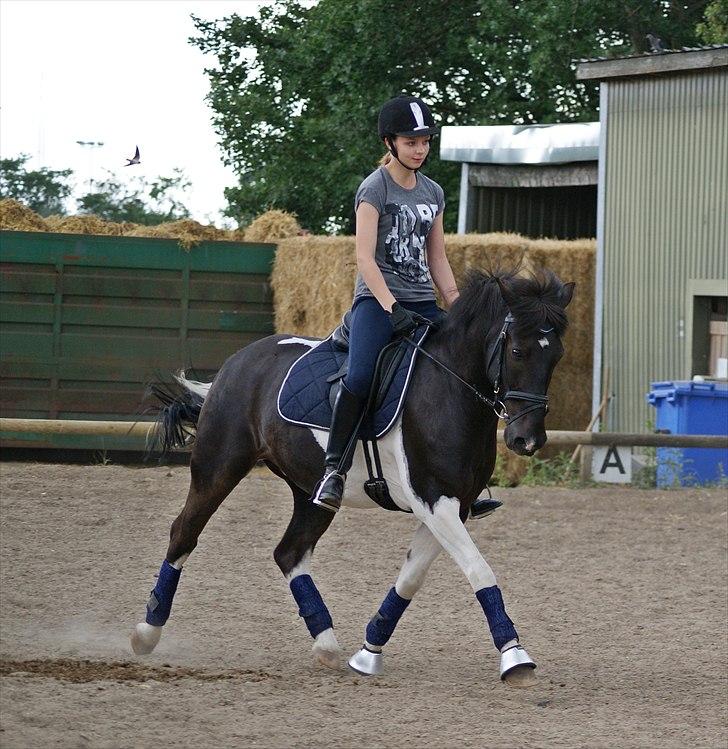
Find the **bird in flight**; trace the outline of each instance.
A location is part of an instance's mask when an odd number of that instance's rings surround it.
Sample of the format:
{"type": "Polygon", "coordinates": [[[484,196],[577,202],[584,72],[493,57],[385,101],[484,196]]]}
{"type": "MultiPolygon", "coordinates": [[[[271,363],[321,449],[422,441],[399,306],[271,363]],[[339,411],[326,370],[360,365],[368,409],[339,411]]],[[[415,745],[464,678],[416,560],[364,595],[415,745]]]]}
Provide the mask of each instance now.
{"type": "Polygon", "coordinates": [[[140,164],[140,154],[138,146],[137,145],[135,152],[135,153],[132,159],[126,159],[128,163],[123,166],[128,166],[138,164],[140,164]]]}

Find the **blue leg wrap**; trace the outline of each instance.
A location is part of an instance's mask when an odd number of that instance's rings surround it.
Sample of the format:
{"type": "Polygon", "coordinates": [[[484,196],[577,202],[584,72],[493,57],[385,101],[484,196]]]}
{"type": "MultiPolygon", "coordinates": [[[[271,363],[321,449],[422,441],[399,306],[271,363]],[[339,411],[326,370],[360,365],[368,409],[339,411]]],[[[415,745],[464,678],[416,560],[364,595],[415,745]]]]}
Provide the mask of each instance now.
{"type": "Polygon", "coordinates": [[[147,606],[146,622],[151,625],[160,626],[164,625],[169,617],[173,600],[182,571],[175,568],[165,559],[161,567],[156,584],[151,593],[147,606]]]}
{"type": "Polygon", "coordinates": [[[387,643],[394,631],[400,618],[411,601],[403,598],[397,594],[394,586],[386,596],[379,610],[370,621],[366,629],[366,641],[372,645],[383,646],[387,643]]]}
{"type": "Polygon", "coordinates": [[[497,585],[481,589],[476,592],[476,596],[482,607],[486,616],[494,643],[498,650],[509,641],[518,638],[517,632],[512,622],[506,613],[502,595],[497,585]]]}
{"type": "Polygon", "coordinates": [[[325,630],[333,627],[332,618],[323,600],[310,575],[301,575],[290,581],[291,591],[299,607],[299,615],[303,618],[310,633],[313,638],[325,630]]]}

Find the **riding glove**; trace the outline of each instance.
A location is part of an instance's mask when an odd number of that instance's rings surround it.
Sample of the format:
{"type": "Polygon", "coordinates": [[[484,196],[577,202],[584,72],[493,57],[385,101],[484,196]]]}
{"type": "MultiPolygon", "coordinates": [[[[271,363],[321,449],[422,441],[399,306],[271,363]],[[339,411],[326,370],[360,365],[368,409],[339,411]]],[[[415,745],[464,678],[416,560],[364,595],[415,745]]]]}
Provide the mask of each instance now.
{"type": "Polygon", "coordinates": [[[403,307],[397,302],[394,302],[390,315],[390,321],[395,335],[408,336],[416,330],[419,324],[417,319],[419,316],[403,307]]]}

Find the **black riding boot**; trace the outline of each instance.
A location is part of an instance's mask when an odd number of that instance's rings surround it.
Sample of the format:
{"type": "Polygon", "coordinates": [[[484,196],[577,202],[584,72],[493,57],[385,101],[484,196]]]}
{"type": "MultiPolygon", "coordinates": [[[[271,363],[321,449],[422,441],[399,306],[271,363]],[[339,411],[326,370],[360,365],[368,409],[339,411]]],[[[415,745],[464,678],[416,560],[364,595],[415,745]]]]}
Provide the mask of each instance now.
{"type": "Polygon", "coordinates": [[[342,381],[334,406],[326,453],[324,475],[314,491],[312,502],[333,512],[337,512],[341,505],[347,471],[351,466],[354,449],[350,443],[355,436],[366,400],[349,391],[342,381]]]}

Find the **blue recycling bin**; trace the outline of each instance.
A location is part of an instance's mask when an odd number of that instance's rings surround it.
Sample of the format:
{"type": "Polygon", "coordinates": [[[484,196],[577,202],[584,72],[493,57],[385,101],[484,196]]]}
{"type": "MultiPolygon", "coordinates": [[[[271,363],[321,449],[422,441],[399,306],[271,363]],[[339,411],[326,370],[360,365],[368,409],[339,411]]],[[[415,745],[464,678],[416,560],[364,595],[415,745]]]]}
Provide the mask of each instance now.
{"type": "MultiPolygon", "coordinates": [[[[674,434],[728,435],[728,383],[685,381],[652,382],[652,390],[647,396],[647,401],[657,409],[656,428],[674,434]]],[[[679,485],[687,486],[718,482],[728,478],[728,449],[716,448],[657,448],[657,486],[663,488],[679,485]]]]}

